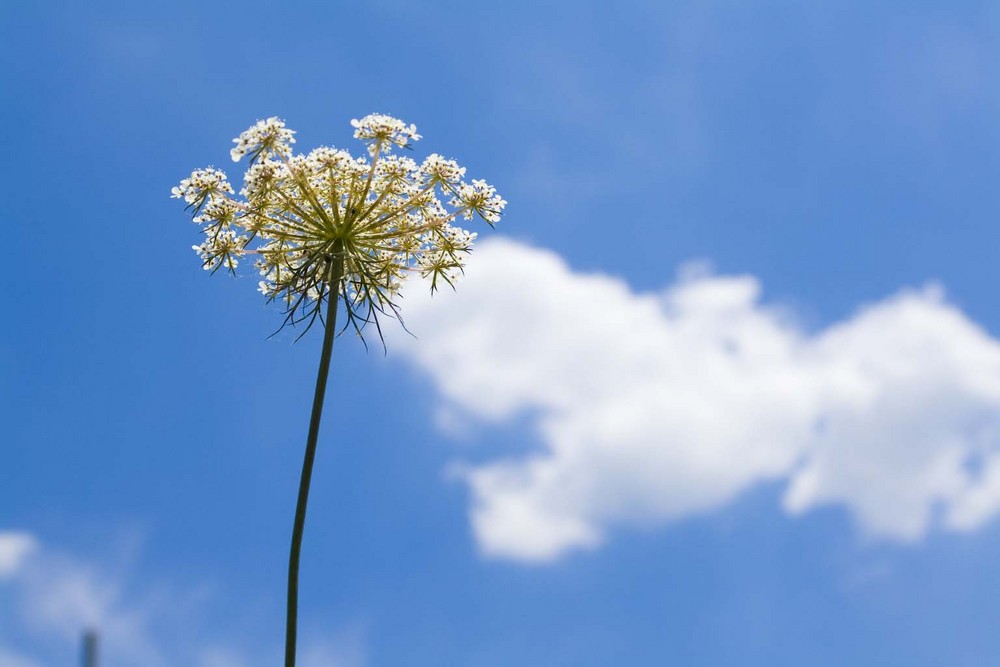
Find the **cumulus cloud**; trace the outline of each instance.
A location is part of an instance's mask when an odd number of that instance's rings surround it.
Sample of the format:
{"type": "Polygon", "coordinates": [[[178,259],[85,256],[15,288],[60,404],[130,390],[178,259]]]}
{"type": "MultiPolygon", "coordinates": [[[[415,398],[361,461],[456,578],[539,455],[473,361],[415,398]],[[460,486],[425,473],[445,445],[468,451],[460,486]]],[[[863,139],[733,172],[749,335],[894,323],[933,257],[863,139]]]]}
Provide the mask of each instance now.
{"type": "Polygon", "coordinates": [[[936,523],[946,530],[967,531],[981,526],[1000,510],[1000,344],[949,303],[937,287],[903,291],[861,309],[850,318],[819,332],[803,332],[788,311],[762,303],[760,282],[752,276],[718,276],[698,267],[687,267],[673,284],[658,293],[637,293],[619,278],[573,272],[557,254],[494,238],[478,246],[460,289],[430,298],[416,288],[407,294],[404,315],[417,340],[398,335],[390,348],[431,377],[446,412],[459,412],[489,424],[526,416],[540,446],[527,454],[524,447],[484,463],[456,466],[472,493],[471,520],[479,547],[487,555],[533,561],[550,561],[571,550],[598,547],[615,526],[660,524],[718,509],[752,486],[767,481],[785,483],[784,509],[795,515],[825,504],[846,507],[866,534],[905,541],[918,540],[936,523]]]}

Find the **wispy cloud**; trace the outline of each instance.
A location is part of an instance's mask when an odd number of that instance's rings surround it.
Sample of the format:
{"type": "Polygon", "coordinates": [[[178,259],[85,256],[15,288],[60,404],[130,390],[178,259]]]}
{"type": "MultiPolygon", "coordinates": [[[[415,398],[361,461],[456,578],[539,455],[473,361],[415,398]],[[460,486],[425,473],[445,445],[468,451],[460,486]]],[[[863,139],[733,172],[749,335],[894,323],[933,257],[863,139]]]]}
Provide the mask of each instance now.
{"type": "Polygon", "coordinates": [[[151,666],[173,664],[152,634],[152,624],[164,606],[169,607],[170,601],[153,598],[139,599],[126,593],[127,574],[112,572],[53,549],[44,548],[37,538],[23,533],[0,533],[0,544],[20,544],[22,552],[30,545],[31,558],[22,558],[8,573],[6,586],[10,595],[4,595],[6,609],[0,610],[7,617],[15,619],[22,636],[35,638],[31,641],[47,647],[41,654],[47,656],[75,653],[82,631],[89,628],[100,628],[103,652],[111,664],[139,664],[151,666]]]}
{"type": "Polygon", "coordinates": [[[356,624],[347,627],[327,639],[315,639],[303,645],[299,662],[304,667],[362,667],[366,662],[366,648],[367,644],[365,627],[356,624]]]}
{"type": "Polygon", "coordinates": [[[0,645],[0,667],[40,667],[40,664],[24,656],[13,653],[6,650],[0,645]]]}
{"type": "Polygon", "coordinates": [[[981,526],[1000,510],[1000,344],[947,302],[938,287],[902,291],[821,332],[807,333],[797,327],[790,312],[760,304],[760,283],[752,276],[717,276],[694,266],[661,293],[637,293],[616,277],[574,273],[556,254],[495,238],[478,247],[460,290],[430,298],[415,290],[406,299],[407,324],[420,340],[399,336],[391,346],[432,378],[445,406],[490,423],[527,414],[542,449],[457,467],[473,493],[471,521],[484,554],[530,561],[550,561],[574,549],[598,547],[616,525],[657,525],[719,508],[763,481],[787,480],[784,508],[794,515],[825,504],[846,507],[866,534],[905,541],[919,540],[936,522],[946,530],[967,531],[981,526]]]}
{"type": "Polygon", "coordinates": [[[0,580],[14,576],[23,566],[25,559],[37,548],[37,543],[32,535],[22,532],[0,532],[0,580]]]}
{"type": "MultiPolygon", "coordinates": [[[[0,627],[0,667],[31,667],[58,662],[78,653],[81,634],[87,628],[99,629],[101,659],[108,664],[137,665],[152,667],[183,664],[201,667],[256,667],[280,662],[280,630],[274,630],[275,644],[260,650],[261,642],[248,630],[245,637],[231,637],[228,644],[211,634],[212,622],[204,607],[205,595],[202,585],[180,590],[175,586],[146,583],[141,594],[131,584],[135,577],[129,573],[88,561],[45,546],[29,532],[0,532],[0,619],[10,619],[0,627]]],[[[352,626],[328,637],[305,637],[301,650],[303,667],[361,667],[365,660],[365,636],[362,628],[352,626]]]]}

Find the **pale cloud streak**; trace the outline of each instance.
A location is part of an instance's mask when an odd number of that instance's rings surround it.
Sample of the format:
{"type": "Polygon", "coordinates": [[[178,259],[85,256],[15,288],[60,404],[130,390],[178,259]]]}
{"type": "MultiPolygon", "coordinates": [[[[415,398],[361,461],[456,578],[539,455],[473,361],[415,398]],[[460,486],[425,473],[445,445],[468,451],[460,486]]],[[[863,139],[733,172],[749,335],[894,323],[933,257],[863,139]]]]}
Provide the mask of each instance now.
{"type": "MultiPolygon", "coordinates": [[[[273,630],[274,642],[263,644],[250,629],[235,637],[221,638],[212,628],[204,587],[184,588],[145,579],[137,587],[135,573],[105,566],[50,548],[29,532],[0,531],[0,667],[37,667],[43,664],[61,664],[69,656],[77,656],[83,630],[98,629],[102,664],[154,667],[183,664],[199,667],[255,667],[280,663],[280,630],[273,630]]],[[[363,667],[365,660],[365,628],[353,625],[319,637],[308,634],[301,643],[302,667],[363,667]]],[[[226,619],[231,621],[234,613],[230,610],[226,619]]]]}
{"type": "Polygon", "coordinates": [[[37,538],[29,534],[0,531],[0,544],[30,545],[30,557],[21,558],[16,568],[10,570],[4,584],[6,591],[2,612],[7,618],[16,619],[14,630],[45,647],[41,654],[47,656],[75,654],[83,631],[87,629],[100,629],[103,652],[111,664],[139,664],[153,666],[172,664],[152,634],[153,621],[160,616],[161,607],[179,603],[179,599],[137,599],[127,594],[124,584],[125,575],[99,568],[88,562],[51,549],[44,548],[37,538]]]}
{"type": "Polygon", "coordinates": [[[676,282],[659,293],[637,293],[617,277],[574,273],[556,254],[495,238],[478,246],[460,289],[430,298],[415,289],[407,294],[404,315],[417,340],[396,335],[390,348],[432,378],[443,408],[490,424],[526,415],[540,448],[530,454],[513,453],[482,463],[455,466],[473,495],[470,515],[478,546],[489,556],[540,562],[554,560],[572,550],[596,548],[617,526],[657,525],[719,509],[753,486],[770,481],[785,485],[783,506],[791,515],[829,504],[847,509],[867,536],[915,542],[936,524],[946,530],[970,532],[992,518],[1000,508],[1000,344],[946,301],[940,289],[903,290],[820,332],[803,332],[790,312],[760,303],[761,286],[753,276],[717,276],[690,266],[676,282]]]}
{"type": "Polygon", "coordinates": [[[7,651],[0,645],[0,667],[40,667],[40,664],[24,656],[7,651]]]}
{"type": "Polygon", "coordinates": [[[0,532],[0,580],[12,577],[20,571],[25,561],[37,547],[34,537],[27,533],[10,531],[8,532],[0,532]]]}

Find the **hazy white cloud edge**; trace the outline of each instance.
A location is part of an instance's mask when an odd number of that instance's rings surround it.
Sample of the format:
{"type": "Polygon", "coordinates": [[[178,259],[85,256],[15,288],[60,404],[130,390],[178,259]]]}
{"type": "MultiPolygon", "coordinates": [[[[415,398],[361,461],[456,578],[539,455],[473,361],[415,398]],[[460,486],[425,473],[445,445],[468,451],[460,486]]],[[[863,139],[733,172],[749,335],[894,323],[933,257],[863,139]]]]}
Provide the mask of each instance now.
{"type": "MultiPolygon", "coordinates": [[[[127,588],[128,573],[118,572],[47,547],[30,533],[0,530],[0,667],[38,667],[77,658],[83,631],[92,628],[100,632],[101,664],[154,667],[183,664],[198,667],[255,667],[279,663],[282,648],[276,644],[271,651],[253,651],[250,646],[260,646],[256,636],[247,635],[245,647],[235,638],[227,645],[206,643],[204,629],[212,627],[207,611],[199,608],[205,595],[196,589],[183,591],[151,583],[144,587],[152,592],[143,598],[127,588]]],[[[326,639],[306,638],[300,648],[302,667],[361,667],[366,663],[364,628],[351,626],[326,639]]],[[[276,643],[280,633],[275,631],[276,643]]]]}
{"type": "Polygon", "coordinates": [[[21,569],[23,563],[35,550],[37,545],[33,536],[28,533],[9,531],[0,533],[0,581],[12,576],[21,569]]]}
{"type": "Polygon", "coordinates": [[[866,535],[908,542],[920,540],[932,527],[958,532],[976,530],[1000,511],[1000,344],[946,300],[940,288],[906,289],[860,309],[851,317],[814,334],[799,329],[791,312],[760,303],[760,282],[752,276],[716,276],[692,264],[661,293],[637,293],[619,278],[573,272],[557,254],[495,237],[477,246],[459,290],[429,297],[423,289],[408,290],[403,313],[416,339],[396,334],[390,348],[432,378],[444,408],[489,423],[526,415],[543,447],[539,451],[506,455],[485,463],[456,466],[472,493],[471,521],[479,548],[488,556],[539,562],[551,561],[573,550],[598,548],[615,527],[659,524],[719,509],[752,486],[769,481],[784,484],[783,508],[794,516],[825,504],[846,508],[866,535]]]}

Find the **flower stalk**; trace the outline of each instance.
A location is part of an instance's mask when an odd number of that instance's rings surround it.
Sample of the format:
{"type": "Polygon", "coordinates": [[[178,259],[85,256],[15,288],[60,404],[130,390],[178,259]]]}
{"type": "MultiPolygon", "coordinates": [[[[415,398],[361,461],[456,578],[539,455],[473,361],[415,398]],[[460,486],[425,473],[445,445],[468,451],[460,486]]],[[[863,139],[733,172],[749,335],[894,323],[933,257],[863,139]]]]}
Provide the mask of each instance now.
{"type": "Polygon", "coordinates": [[[336,328],[336,321],[339,298],[334,294],[343,278],[344,265],[342,244],[336,244],[330,260],[331,267],[327,287],[327,307],[323,339],[304,458],[294,519],[288,569],[286,624],[285,667],[294,667],[296,658],[299,568],[301,551],[312,473],[315,457],[336,328]]]}
{"type": "Polygon", "coordinates": [[[415,126],[378,113],[352,121],[354,137],[366,143],[367,157],[355,157],[345,150],[322,146],[302,156],[291,151],[295,133],[276,117],[260,121],[236,138],[230,154],[234,162],[248,156],[250,163],[238,196],[225,173],[212,167],[198,169],[172,189],[172,197],[183,199],[205,235],[202,243],[194,247],[205,270],[235,272],[243,258],[253,257],[260,276],[259,290],[269,302],[283,303],[285,311],[283,326],[305,324],[303,336],[316,321],[322,322],[324,334],[297,502],[289,558],[285,666],[294,667],[297,635],[299,565],[310,487],[334,338],[350,325],[362,338],[365,325],[374,324],[381,338],[380,316],[400,318],[396,298],[405,279],[414,273],[429,280],[432,293],[444,282],[454,287],[477,235],[453,224],[477,216],[493,227],[507,203],[484,180],[463,181],[466,169],[436,153],[420,162],[391,153],[396,148],[409,148],[420,138],[415,126]],[[338,332],[336,320],[341,305],[348,322],[338,332]]]}

